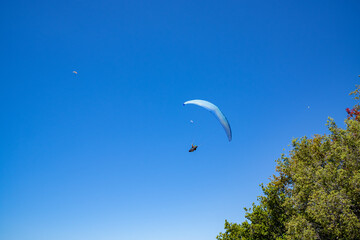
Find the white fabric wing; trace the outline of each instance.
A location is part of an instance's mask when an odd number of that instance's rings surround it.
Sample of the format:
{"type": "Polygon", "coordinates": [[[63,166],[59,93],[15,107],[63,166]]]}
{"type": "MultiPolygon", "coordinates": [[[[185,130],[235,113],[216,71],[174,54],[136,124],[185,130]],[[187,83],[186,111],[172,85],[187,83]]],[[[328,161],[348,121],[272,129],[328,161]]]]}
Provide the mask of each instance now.
{"type": "Polygon", "coordinates": [[[228,121],[224,115],[217,106],[207,101],[203,100],[189,100],[191,101],[187,101],[182,105],[192,104],[197,105],[206,109],[213,113],[219,121],[223,127],[227,135],[229,141],[233,140],[232,139],[232,134],[230,125],[228,121]]]}

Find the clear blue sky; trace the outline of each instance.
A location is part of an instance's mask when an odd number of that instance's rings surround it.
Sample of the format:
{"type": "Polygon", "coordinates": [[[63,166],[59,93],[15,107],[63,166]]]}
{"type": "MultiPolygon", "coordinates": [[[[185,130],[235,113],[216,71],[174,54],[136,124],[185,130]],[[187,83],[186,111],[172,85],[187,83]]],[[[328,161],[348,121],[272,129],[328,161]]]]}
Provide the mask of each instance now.
{"type": "Polygon", "coordinates": [[[243,207],[250,207],[261,192],[259,185],[274,173],[275,161],[290,143],[292,138],[328,132],[325,126],[328,116],[333,117],[341,127],[346,114],[345,109],[353,104],[348,94],[359,81],[360,67],[360,1],[352,1],[102,1],[98,0],[46,1],[5,0],[0,2],[0,84],[0,239],[13,240],[144,240],[179,240],[190,239],[203,240],[214,239],[223,228],[224,219],[239,222],[244,220],[243,207]],[[223,130],[214,117],[205,110],[192,106],[181,106],[184,101],[197,98],[208,100],[219,106],[228,118],[233,130],[233,141],[229,143],[223,130]],[[193,140],[200,146],[194,154],[187,152],[193,140]]]}

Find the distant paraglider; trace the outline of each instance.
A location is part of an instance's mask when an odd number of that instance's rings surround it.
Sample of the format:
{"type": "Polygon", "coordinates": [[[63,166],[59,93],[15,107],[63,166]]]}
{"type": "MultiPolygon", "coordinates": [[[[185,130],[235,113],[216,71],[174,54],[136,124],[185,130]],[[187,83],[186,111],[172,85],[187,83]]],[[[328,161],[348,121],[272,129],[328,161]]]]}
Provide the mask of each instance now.
{"type": "Polygon", "coordinates": [[[195,145],[192,144],[192,146],[190,150],[188,151],[190,152],[194,152],[197,148],[199,146],[195,145]]]}
{"type": "Polygon", "coordinates": [[[76,76],[78,73],[77,71],[73,71],[73,72],[76,76]]]}
{"type": "MultiPolygon", "coordinates": [[[[189,100],[191,101],[187,101],[182,105],[193,104],[202,107],[208,110],[214,114],[224,129],[227,135],[229,141],[233,140],[232,139],[232,134],[230,125],[228,121],[224,115],[217,106],[207,101],[203,100],[189,100]]],[[[194,151],[197,149],[195,148],[196,149],[192,151],[194,151]]]]}

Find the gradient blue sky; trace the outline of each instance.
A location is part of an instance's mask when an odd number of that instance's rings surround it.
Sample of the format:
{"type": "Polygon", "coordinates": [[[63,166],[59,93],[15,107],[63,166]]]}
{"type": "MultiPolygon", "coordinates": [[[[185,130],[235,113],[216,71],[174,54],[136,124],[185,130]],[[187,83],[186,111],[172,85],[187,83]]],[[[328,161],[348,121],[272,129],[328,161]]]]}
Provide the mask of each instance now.
{"type": "Polygon", "coordinates": [[[341,127],[346,114],[344,109],[354,104],[348,94],[359,81],[360,67],[360,1],[354,1],[101,1],[97,0],[47,1],[3,0],[0,4],[0,79],[1,83],[0,94],[0,240],[23,240],[155,240],[214,239],[223,228],[224,219],[238,222],[244,220],[243,207],[249,207],[261,192],[259,185],[274,173],[275,161],[290,143],[292,138],[328,132],[325,126],[328,116],[333,117],[341,127]],[[194,106],[181,106],[184,101],[197,98],[208,100],[218,105],[229,119],[233,132],[233,141],[229,143],[222,128],[210,113],[194,106]],[[193,139],[200,146],[197,152],[187,153],[193,139]]]}

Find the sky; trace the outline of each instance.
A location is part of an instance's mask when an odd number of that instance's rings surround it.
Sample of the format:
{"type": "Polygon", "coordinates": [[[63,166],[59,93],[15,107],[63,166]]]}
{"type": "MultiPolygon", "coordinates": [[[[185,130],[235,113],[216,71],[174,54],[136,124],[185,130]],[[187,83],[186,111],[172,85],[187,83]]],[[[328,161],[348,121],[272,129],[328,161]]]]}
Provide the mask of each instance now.
{"type": "Polygon", "coordinates": [[[0,110],[0,239],[15,240],[96,240],[153,240],[214,239],[223,229],[225,219],[235,223],[245,221],[243,207],[250,207],[262,193],[259,184],[268,182],[275,170],[275,160],[290,149],[289,145],[294,138],[329,133],[325,125],[329,116],[344,128],[345,108],[355,104],[348,94],[360,81],[360,1],[259,1],[168,1],[162,0],[144,1],[98,0],[48,1],[2,0],[0,4],[0,110]],[[213,102],[223,111],[230,123],[234,139],[229,143],[222,127],[208,111],[195,106],[182,106],[183,102],[193,99],[203,99],[213,102]],[[192,143],[199,145],[197,151],[188,153],[192,143]]]}

